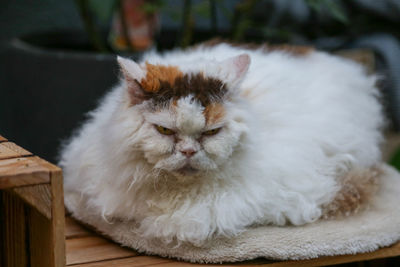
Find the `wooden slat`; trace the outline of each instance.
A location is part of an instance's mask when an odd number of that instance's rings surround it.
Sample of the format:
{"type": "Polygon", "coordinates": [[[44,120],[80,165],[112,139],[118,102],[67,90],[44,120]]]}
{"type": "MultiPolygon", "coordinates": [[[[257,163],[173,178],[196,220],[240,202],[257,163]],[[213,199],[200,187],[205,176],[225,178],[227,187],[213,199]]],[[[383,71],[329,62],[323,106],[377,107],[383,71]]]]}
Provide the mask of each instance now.
{"type": "Polygon", "coordinates": [[[132,250],[120,247],[119,245],[110,242],[103,238],[96,236],[88,236],[86,237],[74,238],[66,240],[66,253],[67,265],[76,264],[80,264],[101,261],[113,259],[131,257],[138,254],[132,250]]]}
{"type": "Polygon", "coordinates": [[[62,169],[59,167],[41,158],[38,158],[38,163],[39,161],[41,165],[46,168],[51,172],[57,172],[62,173],[62,169]]]}
{"type": "Polygon", "coordinates": [[[3,142],[9,141],[6,139],[6,138],[0,135],[0,143],[3,142]]]}
{"type": "Polygon", "coordinates": [[[68,216],[65,219],[65,233],[66,239],[93,235],[93,234],[78,223],[72,218],[68,216]]]}
{"type": "MultiPolygon", "coordinates": [[[[223,264],[223,266],[264,266],[273,267],[294,266],[299,267],[324,266],[338,264],[376,259],[397,256],[400,248],[400,242],[392,247],[384,248],[374,252],[354,255],[349,255],[325,257],[311,260],[295,261],[286,261],[265,263],[266,260],[261,259],[250,262],[252,263],[247,262],[241,263],[223,264]]],[[[99,267],[114,266],[118,267],[139,266],[147,266],[159,264],[163,266],[194,266],[199,265],[185,262],[171,260],[152,256],[139,256],[135,257],[130,257],[122,259],[101,260],[94,262],[83,264],[73,265],[77,267],[99,267]]],[[[222,266],[218,264],[210,264],[206,266],[222,266]]]]}
{"type": "Polygon", "coordinates": [[[20,147],[14,143],[10,142],[4,142],[0,143],[0,160],[4,159],[21,157],[26,156],[30,156],[33,154],[28,151],[20,147]]]}
{"type": "Polygon", "coordinates": [[[72,265],[75,267],[107,267],[111,266],[118,267],[131,267],[144,266],[157,265],[164,266],[164,264],[171,263],[178,263],[172,260],[154,256],[138,256],[136,257],[132,257],[120,259],[110,260],[90,263],[84,264],[72,265]]]}
{"type": "Polygon", "coordinates": [[[46,165],[43,164],[43,160],[37,157],[28,157],[26,158],[14,158],[10,159],[0,160],[0,189],[12,188],[14,187],[30,185],[37,184],[50,183],[50,177],[49,170],[46,165]]]}
{"type": "Polygon", "coordinates": [[[28,262],[27,253],[28,249],[26,243],[27,236],[26,219],[24,203],[16,196],[8,192],[2,191],[0,189],[0,259],[0,264],[2,267],[27,266],[28,262]]]}
{"type": "MultiPolygon", "coordinates": [[[[171,262],[163,263],[162,266],[175,267],[173,266],[186,267],[192,267],[196,266],[198,267],[203,265],[186,262],[180,261],[173,261],[171,262]]],[[[230,264],[207,264],[203,266],[205,267],[205,266],[210,267],[224,267],[231,266],[235,266],[237,265],[232,263],[230,264]]],[[[149,264],[147,265],[140,265],[143,266],[149,266],[153,264],[149,264]]],[[[250,266],[248,265],[242,265],[245,266],[250,266]]],[[[256,265],[252,265],[253,267],[256,265]]]]}
{"type": "Polygon", "coordinates": [[[51,237],[52,233],[52,225],[51,221],[41,214],[35,209],[30,208],[29,213],[29,217],[28,221],[29,225],[29,253],[31,265],[29,266],[36,267],[55,267],[54,262],[52,255],[53,246],[51,237]]]}
{"type": "MultiPolygon", "coordinates": [[[[30,253],[32,266],[43,267],[41,266],[52,267],[65,266],[65,247],[64,224],[64,211],[62,185],[62,179],[61,172],[51,172],[51,183],[45,185],[49,190],[51,203],[49,203],[51,215],[51,219],[47,218],[35,210],[31,209],[30,224],[30,253]]],[[[23,189],[26,187],[18,188],[19,189],[23,189]]]]}
{"type": "Polygon", "coordinates": [[[38,211],[48,219],[51,219],[51,206],[52,202],[51,195],[51,189],[49,184],[40,184],[39,185],[35,185],[13,188],[12,191],[29,205],[34,208],[38,211]]]}
{"type": "Polygon", "coordinates": [[[61,266],[65,266],[66,262],[65,234],[65,209],[64,205],[63,182],[63,178],[61,169],[49,163],[45,163],[51,171],[51,177],[50,175],[51,182],[52,204],[52,250],[52,254],[54,265],[56,267],[61,266]]]}

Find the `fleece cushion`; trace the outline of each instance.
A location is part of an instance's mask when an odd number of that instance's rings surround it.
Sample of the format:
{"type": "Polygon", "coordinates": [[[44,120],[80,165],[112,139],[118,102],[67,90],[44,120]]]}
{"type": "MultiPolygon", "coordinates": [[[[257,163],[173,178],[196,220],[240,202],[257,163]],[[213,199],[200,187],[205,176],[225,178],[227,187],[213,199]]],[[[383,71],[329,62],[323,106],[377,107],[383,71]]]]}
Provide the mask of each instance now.
{"type": "Polygon", "coordinates": [[[148,254],[152,254],[180,259],[192,262],[207,263],[233,262],[253,259],[259,257],[263,257],[275,260],[292,260],[309,259],[317,257],[370,252],[382,247],[390,245],[400,240],[400,174],[394,169],[387,165],[382,165],[383,172],[382,184],[378,192],[374,197],[368,209],[355,215],[335,220],[322,220],[302,226],[260,226],[248,229],[234,238],[219,238],[212,240],[202,247],[185,244],[178,247],[164,244],[155,240],[145,240],[134,232],[135,222],[108,222],[88,208],[83,197],[79,195],[66,194],[65,203],[67,208],[75,218],[93,227],[102,233],[120,244],[148,254]]]}

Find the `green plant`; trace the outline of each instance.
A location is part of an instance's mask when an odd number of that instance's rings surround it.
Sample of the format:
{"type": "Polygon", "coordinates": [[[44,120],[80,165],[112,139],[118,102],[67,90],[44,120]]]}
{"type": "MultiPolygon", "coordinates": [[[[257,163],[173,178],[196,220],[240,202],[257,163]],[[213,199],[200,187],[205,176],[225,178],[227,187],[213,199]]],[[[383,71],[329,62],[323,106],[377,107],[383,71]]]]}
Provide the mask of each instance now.
{"type": "Polygon", "coordinates": [[[389,162],[389,164],[396,168],[396,169],[400,171],[400,149],[399,147],[391,158],[389,162]]]}
{"type": "MultiPolygon", "coordinates": [[[[108,46],[104,38],[100,35],[99,24],[110,24],[111,16],[117,11],[121,16],[121,23],[123,34],[131,51],[136,51],[129,38],[125,14],[123,11],[122,0],[104,0],[100,1],[96,0],[75,0],[75,3],[78,10],[86,32],[91,42],[94,49],[100,52],[111,52],[112,48],[108,46]]],[[[144,12],[149,15],[158,12],[164,4],[164,2],[160,0],[148,0],[143,3],[141,7],[144,12]]]]}
{"type": "MultiPolygon", "coordinates": [[[[218,9],[222,11],[226,19],[230,21],[230,31],[228,38],[235,41],[243,41],[249,29],[256,29],[266,40],[277,38],[275,39],[290,41],[290,37],[298,30],[295,25],[292,27],[270,27],[264,23],[260,23],[254,20],[253,13],[258,4],[266,1],[256,0],[243,0],[237,1],[233,9],[229,10],[226,6],[226,0],[212,0],[202,1],[182,0],[182,9],[177,9],[167,6],[166,1],[158,0],[149,0],[143,2],[142,9],[147,14],[153,14],[160,11],[168,13],[173,17],[181,20],[179,44],[182,47],[187,47],[193,43],[193,33],[196,23],[195,19],[197,15],[210,20],[210,35],[219,35],[217,20],[218,9]]],[[[130,51],[135,51],[135,47],[130,43],[126,20],[123,10],[122,0],[74,0],[81,16],[84,27],[93,46],[97,51],[104,52],[110,52],[112,48],[106,44],[104,37],[102,39],[98,26],[100,24],[109,24],[112,16],[117,11],[121,16],[122,32],[130,51]]],[[[304,0],[311,11],[312,16],[319,16],[328,15],[343,25],[347,25],[349,20],[339,1],[335,0],[304,0]]]]}
{"type": "Polygon", "coordinates": [[[310,8],[318,13],[323,13],[324,9],[328,11],[328,14],[338,21],[342,22],[344,24],[348,24],[349,20],[347,16],[342,8],[338,3],[338,1],[332,0],[305,0],[307,4],[310,8]]]}

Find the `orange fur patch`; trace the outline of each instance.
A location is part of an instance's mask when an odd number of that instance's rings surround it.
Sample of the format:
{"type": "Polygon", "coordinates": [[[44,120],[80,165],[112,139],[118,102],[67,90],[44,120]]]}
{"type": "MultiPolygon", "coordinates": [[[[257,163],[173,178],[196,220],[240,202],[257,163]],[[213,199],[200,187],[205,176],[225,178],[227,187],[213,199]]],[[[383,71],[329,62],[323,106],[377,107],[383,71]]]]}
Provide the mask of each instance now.
{"type": "Polygon", "coordinates": [[[173,108],[176,108],[178,104],[178,100],[176,99],[174,99],[171,104],[172,109],[173,108]]]}
{"type": "Polygon", "coordinates": [[[220,38],[215,38],[200,44],[206,47],[212,47],[222,43],[226,43],[232,46],[250,50],[260,50],[266,52],[278,51],[282,51],[295,56],[303,56],[308,54],[314,51],[314,48],[310,46],[304,46],[284,44],[277,45],[273,45],[266,43],[261,44],[251,43],[237,43],[233,42],[220,38]]]}
{"type": "Polygon", "coordinates": [[[222,104],[218,103],[213,103],[205,107],[203,113],[204,115],[206,120],[206,124],[209,125],[214,124],[218,122],[223,118],[225,114],[225,110],[222,104]]]}
{"type": "Polygon", "coordinates": [[[337,193],[332,202],[323,207],[323,218],[327,219],[348,216],[356,213],[366,208],[375,194],[376,194],[379,188],[380,180],[383,171],[377,167],[373,167],[362,170],[354,170],[350,171],[344,176],[339,178],[338,182],[341,188],[337,193]]]}
{"type": "Polygon", "coordinates": [[[146,77],[141,80],[140,84],[145,91],[150,92],[158,92],[161,86],[161,82],[166,82],[173,86],[176,78],[183,77],[183,73],[175,66],[170,66],[154,65],[146,62],[146,68],[147,70],[146,77]]]}
{"type": "Polygon", "coordinates": [[[268,46],[267,50],[270,51],[283,51],[296,56],[306,55],[314,51],[314,49],[313,47],[305,46],[297,46],[285,44],[281,44],[283,45],[272,45],[268,46]]]}
{"type": "Polygon", "coordinates": [[[169,108],[174,112],[176,112],[178,107],[178,101],[177,99],[173,99],[170,103],[169,108]]]}

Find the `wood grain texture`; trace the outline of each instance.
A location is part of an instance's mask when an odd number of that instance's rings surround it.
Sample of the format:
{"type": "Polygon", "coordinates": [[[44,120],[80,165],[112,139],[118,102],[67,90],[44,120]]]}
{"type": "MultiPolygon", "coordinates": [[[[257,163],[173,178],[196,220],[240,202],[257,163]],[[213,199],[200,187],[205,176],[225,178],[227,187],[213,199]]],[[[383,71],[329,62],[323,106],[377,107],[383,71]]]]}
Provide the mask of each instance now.
{"type": "Polygon", "coordinates": [[[37,156],[37,160],[39,164],[45,168],[46,168],[51,172],[57,172],[62,173],[62,169],[59,167],[41,158],[38,158],[37,156]]]}
{"type": "Polygon", "coordinates": [[[26,216],[26,210],[22,201],[16,196],[8,192],[2,191],[0,189],[0,230],[1,234],[0,251],[0,266],[4,267],[27,266],[29,260],[27,256],[28,254],[27,239],[26,216]]]}
{"type": "Polygon", "coordinates": [[[51,164],[46,162],[47,167],[51,170],[51,182],[52,204],[51,208],[52,214],[52,244],[54,264],[55,267],[61,266],[65,266],[66,262],[65,245],[65,209],[64,205],[63,182],[63,178],[61,169],[51,164]]]}
{"type": "Polygon", "coordinates": [[[34,208],[38,211],[48,219],[51,220],[51,204],[52,206],[51,188],[49,184],[38,184],[40,185],[35,185],[13,188],[11,191],[13,192],[33,208],[34,208]]]}
{"type": "Polygon", "coordinates": [[[132,257],[120,259],[109,260],[91,263],[74,265],[74,267],[107,267],[111,266],[118,267],[129,267],[146,266],[155,265],[164,266],[164,264],[173,263],[174,263],[180,266],[181,263],[172,260],[159,257],[151,256],[135,256],[137,257],[132,257]]]}
{"type": "Polygon", "coordinates": [[[0,189],[12,188],[14,187],[30,185],[48,183],[50,182],[50,175],[49,168],[42,162],[44,161],[37,157],[28,157],[24,158],[15,158],[0,160],[0,189]]]}
{"type": "Polygon", "coordinates": [[[33,154],[28,151],[20,147],[14,143],[10,142],[4,142],[0,143],[0,160],[9,158],[13,158],[26,156],[30,156],[33,154]]]}
{"type": "Polygon", "coordinates": [[[54,262],[54,257],[52,256],[53,246],[51,235],[52,235],[52,225],[51,221],[36,210],[31,208],[29,211],[28,223],[29,227],[29,250],[30,262],[32,267],[55,267],[54,262]]]}
{"type": "Polygon", "coordinates": [[[105,239],[97,236],[87,236],[83,237],[68,239],[66,241],[66,252],[67,265],[76,264],[80,264],[101,261],[113,259],[131,257],[138,254],[132,250],[120,247],[120,246],[105,239]]]}
{"type": "Polygon", "coordinates": [[[93,235],[95,234],[86,229],[78,223],[72,218],[68,216],[66,216],[65,221],[65,233],[66,239],[75,238],[77,237],[81,237],[93,235]]]}
{"type": "Polygon", "coordinates": [[[6,138],[0,135],[0,143],[3,142],[9,141],[6,139],[6,138]]]}
{"type": "MultiPolygon", "coordinates": [[[[1,239],[20,240],[19,235],[24,234],[23,243],[25,246],[24,251],[19,249],[18,253],[14,253],[15,247],[19,248],[18,242],[5,243],[4,247],[11,256],[1,256],[1,266],[17,266],[60,267],[65,266],[65,231],[64,227],[65,223],[64,210],[62,173],[60,168],[44,160],[34,156],[29,152],[10,142],[1,142],[0,147],[0,189],[7,189],[7,191],[1,190],[1,194],[11,194],[16,199],[21,202],[24,209],[24,220],[20,219],[18,221],[27,228],[23,230],[15,231],[10,231],[10,226],[17,227],[19,223],[7,224],[7,228],[1,227],[1,239]],[[15,259],[25,259],[25,262],[18,261],[17,263],[15,259]],[[24,202],[30,205],[23,205],[24,202]]],[[[2,206],[5,211],[1,215],[8,220],[13,220],[12,203],[2,201],[2,206]]]]}

